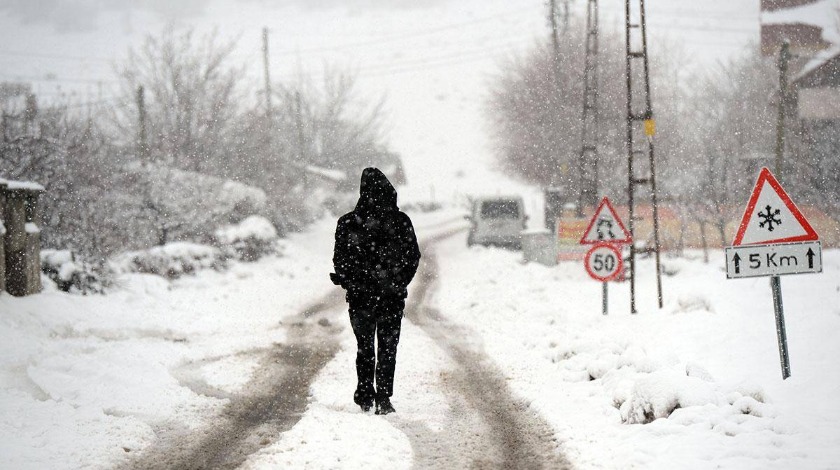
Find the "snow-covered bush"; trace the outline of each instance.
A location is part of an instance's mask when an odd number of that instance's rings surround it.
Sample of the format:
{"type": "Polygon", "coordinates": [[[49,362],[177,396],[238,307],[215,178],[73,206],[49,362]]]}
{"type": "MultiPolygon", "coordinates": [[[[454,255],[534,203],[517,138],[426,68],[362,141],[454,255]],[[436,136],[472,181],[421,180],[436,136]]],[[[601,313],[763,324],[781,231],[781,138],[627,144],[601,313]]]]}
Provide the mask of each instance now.
{"type": "Polygon", "coordinates": [[[113,264],[116,270],[120,272],[156,274],[171,279],[176,279],[187,274],[192,274],[200,270],[206,269],[221,270],[227,267],[227,256],[220,249],[210,246],[184,242],[177,242],[138,251],[124,253],[115,258],[113,264]]]}
{"type": "Polygon", "coordinates": [[[43,273],[54,282],[59,290],[66,292],[85,295],[90,294],[103,294],[110,283],[107,272],[104,268],[85,262],[76,260],[72,252],[68,250],[41,250],[41,268],[43,273]]]}
{"type": "Polygon", "coordinates": [[[644,424],[649,423],[659,418],[666,418],[677,409],[710,404],[721,405],[721,400],[711,384],[699,378],[681,374],[672,370],[661,370],[643,376],[636,381],[629,398],[621,404],[620,409],[622,421],[628,424],[644,424]]]}
{"type": "Polygon", "coordinates": [[[231,225],[218,229],[215,233],[215,238],[218,244],[233,257],[242,261],[255,261],[264,256],[277,252],[277,245],[278,235],[276,229],[269,220],[260,216],[249,216],[238,224],[231,225]]]}
{"type": "Polygon", "coordinates": [[[134,183],[142,188],[138,201],[133,201],[136,207],[123,209],[138,216],[125,222],[131,225],[125,228],[141,235],[152,235],[144,244],[161,246],[178,241],[186,241],[209,244],[213,238],[213,229],[223,224],[236,223],[264,209],[266,198],[265,192],[258,188],[212,176],[194,172],[175,169],[159,165],[130,165],[125,168],[138,181],[134,183]]]}
{"type": "Polygon", "coordinates": [[[267,194],[261,189],[238,182],[228,180],[223,183],[219,197],[219,203],[226,208],[226,211],[231,222],[237,222],[242,220],[253,214],[259,213],[265,209],[267,202],[267,194]]]}

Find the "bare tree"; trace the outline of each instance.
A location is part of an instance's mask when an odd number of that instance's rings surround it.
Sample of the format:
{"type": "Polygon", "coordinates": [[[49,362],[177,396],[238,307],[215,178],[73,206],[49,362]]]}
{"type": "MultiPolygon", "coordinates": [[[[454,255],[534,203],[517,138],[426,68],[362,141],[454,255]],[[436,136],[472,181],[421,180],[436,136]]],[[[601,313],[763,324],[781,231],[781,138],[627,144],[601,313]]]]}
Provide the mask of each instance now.
{"type": "MultiPolygon", "coordinates": [[[[546,44],[536,45],[526,57],[516,57],[503,64],[490,92],[487,110],[500,166],[512,174],[539,185],[564,187],[569,195],[579,191],[578,175],[575,170],[581,149],[581,120],[583,96],[584,29],[576,19],[574,26],[559,44],[558,58],[555,63],[554,50],[546,44]]],[[[599,192],[620,199],[625,199],[627,185],[625,136],[626,122],[626,93],[623,37],[612,31],[602,31],[600,35],[599,61],[600,77],[598,90],[599,114],[598,142],[599,146],[599,192]]],[[[673,61],[661,60],[661,66],[654,68],[655,93],[676,94],[671,90],[677,86],[670,78],[676,73],[673,61]]],[[[673,127],[661,124],[657,142],[674,141],[673,127]]],[[[664,113],[657,107],[660,122],[670,122],[674,117],[670,107],[663,107],[664,113]]],[[[661,151],[659,159],[668,158],[661,151]]]]}
{"type": "MultiPolygon", "coordinates": [[[[192,29],[178,34],[170,28],[159,37],[149,35],[141,47],[130,50],[128,60],[118,69],[125,103],[133,103],[139,86],[143,86],[146,92],[145,106],[148,146],[153,159],[185,170],[205,171],[226,153],[228,139],[232,137],[233,124],[238,115],[237,99],[244,69],[231,65],[235,41],[221,42],[216,31],[197,39],[192,29]]],[[[138,136],[138,111],[135,106],[116,109],[116,125],[123,136],[138,136]]]]}
{"type": "Polygon", "coordinates": [[[702,225],[711,224],[716,230],[720,244],[728,243],[726,231],[727,223],[737,218],[737,212],[759,168],[772,162],[773,154],[775,109],[771,100],[775,88],[772,62],[760,56],[757,49],[752,49],[744,55],[707,72],[705,76],[695,78],[682,121],[681,137],[689,150],[676,163],[683,169],[681,177],[674,177],[676,190],[683,194],[694,220],[702,225]]]}

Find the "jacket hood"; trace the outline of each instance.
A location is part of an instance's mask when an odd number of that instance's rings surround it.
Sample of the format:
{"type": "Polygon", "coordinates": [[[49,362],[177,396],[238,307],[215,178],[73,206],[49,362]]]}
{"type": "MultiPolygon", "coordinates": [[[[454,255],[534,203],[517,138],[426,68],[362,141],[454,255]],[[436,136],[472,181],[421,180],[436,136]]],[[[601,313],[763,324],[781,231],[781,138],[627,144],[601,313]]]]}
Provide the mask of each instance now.
{"type": "Polygon", "coordinates": [[[398,210],[397,201],[397,192],[385,175],[377,168],[370,167],[363,170],[360,187],[360,197],[356,206],[356,210],[362,212],[381,212],[391,210],[398,210]]]}

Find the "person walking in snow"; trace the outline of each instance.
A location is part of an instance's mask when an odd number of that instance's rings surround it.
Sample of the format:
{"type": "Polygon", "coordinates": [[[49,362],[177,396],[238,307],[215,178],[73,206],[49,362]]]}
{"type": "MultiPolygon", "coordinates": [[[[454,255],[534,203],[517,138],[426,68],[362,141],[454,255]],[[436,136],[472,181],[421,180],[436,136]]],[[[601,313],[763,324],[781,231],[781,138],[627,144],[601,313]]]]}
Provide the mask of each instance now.
{"type": "Polygon", "coordinates": [[[392,395],[398,341],[408,285],[415,275],[421,255],[410,218],[397,207],[397,191],[381,171],[375,168],[365,168],[361,176],[360,197],[354,210],[339,218],[336,230],[333,262],[335,271],[330,276],[333,283],[345,288],[351,324],[358,345],[356,361],[357,383],[353,401],[364,411],[369,411],[375,402],[377,414],[387,414],[395,411],[389,399],[392,395]],[[378,343],[378,352],[374,350],[374,336],[378,343]]]}

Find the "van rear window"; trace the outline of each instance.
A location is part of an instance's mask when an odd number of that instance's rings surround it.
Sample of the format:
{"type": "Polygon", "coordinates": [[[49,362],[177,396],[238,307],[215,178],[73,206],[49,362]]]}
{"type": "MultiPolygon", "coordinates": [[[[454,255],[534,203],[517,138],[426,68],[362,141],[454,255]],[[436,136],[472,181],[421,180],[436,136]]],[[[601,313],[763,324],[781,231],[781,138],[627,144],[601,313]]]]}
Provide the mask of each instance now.
{"type": "Polygon", "coordinates": [[[506,218],[515,219],[519,218],[519,204],[515,201],[486,201],[482,203],[481,210],[481,218],[492,219],[506,218]]]}

